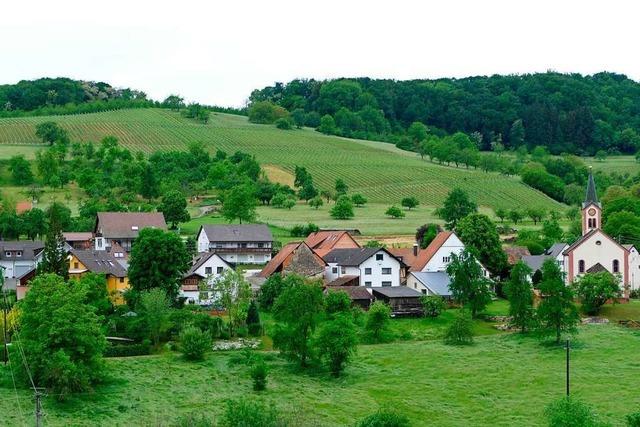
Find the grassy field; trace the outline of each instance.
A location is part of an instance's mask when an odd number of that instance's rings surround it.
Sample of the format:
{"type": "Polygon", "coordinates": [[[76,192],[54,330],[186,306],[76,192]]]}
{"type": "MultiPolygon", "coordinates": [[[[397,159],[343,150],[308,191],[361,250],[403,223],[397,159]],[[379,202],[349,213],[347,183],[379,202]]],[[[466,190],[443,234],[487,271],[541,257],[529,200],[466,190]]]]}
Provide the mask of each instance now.
{"type": "MultiPolygon", "coordinates": [[[[325,372],[299,373],[289,364],[276,357],[271,362],[268,390],[258,395],[251,391],[251,382],[246,366],[229,364],[234,352],[217,353],[200,363],[186,362],[176,353],[153,356],[107,360],[110,377],[95,393],[76,396],[61,404],[48,397],[44,399],[45,426],[168,426],[181,415],[192,413],[206,414],[213,418],[220,415],[227,399],[246,397],[264,400],[293,415],[301,426],[347,426],[381,407],[390,407],[407,415],[416,426],[436,425],[441,426],[539,426],[544,425],[543,410],[548,403],[564,395],[565,354],[563,348],[543,346],[537,340],[509,334],[476,337],[476,343],[468,347],[449,347],[437,340],[397,342],[390,344],[360,346],[354,361],[341,379],[333,379],[325,372]]],[[[606,421],[615,426],[623,426],[625,414],[640,410],[640,397],[637,392],[640,364],[637,357],[640,346],[640,334],[615,326],[595,325],[581,327],[572,349],[572,388],[574,395],[588,401],[606,421]]],[[[1,378],[0,421],[5,426],[31,425],[33,403],[30,391],[23,389],[14,394],[6,368],[0,367],[1,378]],[[21,404],[24,415],[20,415],[17,402],[21,404]]]]}
{"type": "Polygon", "coordinates": [[[640,172],[640,164],[636,161],[634,156],[612,156],[603,161],[599,161],[593,158],[586,158],[584,162],[593,167],[594,171],[601,171],[609,173],[613,172],[624,173],[628,173],[634,175],[640,172]]]}
{"type": "Polygon", "coordinates": [[[66,129],[75,141],[98,141],[105,136],[114,134],[127,149],[149,153],[158,150],[183,149],[190,142],[201,141],[212,151],[220,149],[230,152],[241,150],[255,155],[261,163],[276,168],[272,173],[279,174],[279,180],[290,179],[282,171],[291,173],[296,165],[307,167],[319,188],[332,188],[336,178],[343,178],[350,187],[350,191],[364,193],[371,202],[384,203],[396,202],[404,196],[417,196],[425,205],[439,206],[448,192],[455,186],[464,187],[479,204],[487,206],[519,207],[538,206],[559,209],[563,206],[520,182],[519,178],[461,168],[441,166],[420,160],[415,154],[399,150],[393,145],[377,142],[352,140],[324,135],[309,129],[282,131],[270,125],[249,124],[245,117],[214,113],[206,126],[182,117],[177,113],[159,109],[137,109],[68,116],[0,119],[0,147],[9,144],[11,154],[15,152],[15,144],[24,144],[26,154],[31,155],[39,145],[34,133],[35,124],[53,119],[66,129]]]}

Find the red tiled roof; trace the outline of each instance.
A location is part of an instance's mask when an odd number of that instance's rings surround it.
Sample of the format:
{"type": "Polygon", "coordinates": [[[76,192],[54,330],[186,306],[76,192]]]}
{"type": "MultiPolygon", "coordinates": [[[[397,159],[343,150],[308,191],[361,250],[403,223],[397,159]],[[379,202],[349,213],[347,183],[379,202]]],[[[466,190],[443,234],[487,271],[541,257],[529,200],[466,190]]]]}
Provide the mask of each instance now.
{"type": "Polygon", "coordinates": [[[504,251],[507,255],[508,259],[508,263],[512,266],[522,259],[523,256],[529,256],[531,255],[527,247],[521,246],[513,246],[504,248],[504,251]]]}
{"type": "Polygon", "coordinates": [[[337,230],[319,231],[311,234],[303,241],[321,257],[323,257],[330,252],[345,234],[354,242],[354,248],[360,247],[347,231],[337,230]]]}
{"type": "MultiPolygon", "coordinates": [[[[453,233],[452,231],[444,231],[437,234],[430,244],[424,250],[420,250],[411,268],[412,271],[421,271],[445,242],[446,242],[453,233]]],[[[405,260],[405,264],[407,263],[405,260]]]]}
{"type": "Polygon", "coordinates": [[[16,203],[16,207],[15,209],[17,214],[20,214],[24,212],[28,211],[32,209],[32,202],[30,201],[20,201],[16,203]]]}
{"type": "Polygon", "coordinates": [[[299,242],[291,242],[282,247],[280,251],[268,262],[258,275],[261,277],[269,277],[274,274],[286,259],[301,243],[299,242]]]}

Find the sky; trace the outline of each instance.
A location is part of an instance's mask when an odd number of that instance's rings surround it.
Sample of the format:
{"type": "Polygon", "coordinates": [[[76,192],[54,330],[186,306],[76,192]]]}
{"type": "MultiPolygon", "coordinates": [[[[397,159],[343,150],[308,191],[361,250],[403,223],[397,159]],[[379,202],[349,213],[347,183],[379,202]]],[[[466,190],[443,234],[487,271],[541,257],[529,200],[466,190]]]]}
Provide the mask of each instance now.
{"type": "Polygon", "coordinates": [[[152,99],[162,99],[170,94],[180,94],[186,101],[225,106],[243,106],[253,89],[298,78],[370,77],[399,79],[430,78],[554,71],[590,74],[605,70],[625,74],[640,81],[640,32],[637,25],[640,3],[630,0],[584,1],[562,0],[451,0],[441,1],[279,0],[175,1],[111,0],[107,2],[64,0],[48,1],[3,1],[0,29],[0,84],[42,77],[66,77],[107,82],[117,87],[129,87],[145,91],[152,99]]]}

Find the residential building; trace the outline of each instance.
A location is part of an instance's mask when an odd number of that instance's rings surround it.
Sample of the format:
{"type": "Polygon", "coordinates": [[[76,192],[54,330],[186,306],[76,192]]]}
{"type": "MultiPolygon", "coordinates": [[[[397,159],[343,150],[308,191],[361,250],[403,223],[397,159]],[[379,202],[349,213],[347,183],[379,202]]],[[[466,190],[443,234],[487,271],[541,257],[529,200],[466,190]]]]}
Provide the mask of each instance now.
{"type": "Polygon", "coordinates": [[[532,274],[541,269],[544,262],[548,259],[554,260],[564,275],[566,274],[564,262],[564,257],[563,252],[570,246],[565,243],[555,243],[541,255],[527,255],[522,257],[522,261],[532,270],[532,274]]]}
{"type": "Polygon", "coordinates": [[[140,231],[145,228],[155,228],[163,230],[167,230],[167,226],[163,214],[158,212],[98,212],[94,229],[95,243],[94,249],[102,251],[109,250],[112,244],[116,243],[122,247],[126,252],[130,252],[133,241],[137,238],[140,231]]]}
{"type": "Polygon", "coordinates": [[[304,242],[293,242],[284,246],[269,262],[260,273],[259,276],[267,278],[274,274],[280,274],[285,275],[290,273],[294,273],[309,278],[323,278],[327,263],[304,242]]]}
{"type": "Polygon", "coordinates": [[[357,282],[359,286],[364,286],[368,288],[377,287],[395,287],[401,285],[401,271],[406,265],[385,248],[345,248],[343,249],[334,249],[323,257],[324,260],[327,264],[325,275],[325,281],[331,286],[333,281],[339,279],[344,280],[346,276],[353,276],[350,278],[358,278],[357,282]]]}
{"type": "Polygon", "coordinates": [[[591,172],[589,175],[585,199],[582,205],[582,237],[563,251],[567,283],[571,283],[585,274],[603,271],[607,271],[615,275],[619,278],[624,297],[628,297],[630,288],[632,284],[632,254],[630,248],[622,245],[602,231],[602,206],[598,199],[593,176],[591,172]]]}
{"type": "Polygon", "coordinates": [[[7,289],[16,289],[20,278],[27,273],[35,269],[42,259],[44,244],[42,241],[32,241],[26,240],[24,241],[0,241],[0,267],[2,267],[5,281],[5,285],[7,289]]]}
{"type": "Polygon", "coordinates": [[[259,224],[242,224],[238,225],[202,225],[197,236],[197,244],[198,252],[212,252],[216,253],[227,262],[239,264],[265,264],[271,260],[273,244],[273,239],[272,234],[267,225],[259,224]]]}
{"type": "Polygon", "coordinates": [[[323,257],[334,249],[360,248],[360,246],[348,231],[340,230],[322,230],[311,234],[306,238],[304,242],[308,246],[317,254],[321,257],[323,257]]]}
{"type": "Polygon", "coordinates": [[[424,295],[433,296],[440,296],[446,299],[451,299],[452,294],[449,288],[450,280],[450,276],[444,271],[433,271],[429,272],[410,272],[407,281],[407,287],[411,288],[420,292],[424,295]]]}
{"type": "Polygon", "coordinates": [[[184,274],[180,291],[180,296],[189,304],[211,304],[211,287],[220,276],[228,269],[233,269],[233,266],[227,262],[217,254],[213,252],[204,252],[194,256],[190,269],[184,274]]]}
{"type": "Polygon", "coordinates": [[[129,289],[129,282],[127,270],[112,253],[106,251],[90,250],[71,250],[69,256],[69,277],[78,279],[89,273],[93,273],[103,275],[106,280],[107,293],[114,304],[123,304],[125,301],[123,295],[125,291],[129,289]]]}
{"type": "Polygon", "coordinates": [[[63,237],[66,243],[69,250],[73,249],[82,250],[87,250],[92,249],[93,245],[93,232],[63,232],[63,237]]]}

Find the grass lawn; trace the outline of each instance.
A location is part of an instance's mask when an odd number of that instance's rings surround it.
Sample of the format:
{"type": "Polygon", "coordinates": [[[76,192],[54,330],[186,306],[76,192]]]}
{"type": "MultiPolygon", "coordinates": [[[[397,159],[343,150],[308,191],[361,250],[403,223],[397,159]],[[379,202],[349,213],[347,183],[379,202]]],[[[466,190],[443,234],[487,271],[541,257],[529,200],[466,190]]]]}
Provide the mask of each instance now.
{"type": "MultiPolygon", "coordinates": [[[[186,362],[175,353],[144,357],[108,359],[109,380],[92,394],[77,396],[61,405],[48,396],[44,401],[46,425],[55,426],[131,426],[144,425],[167,426],[180,415],[196,412],[214,417],[222,412],[227,399],[242,397],[264,399],[296,417],[298,425],[341,426],[348,425],[383,406],[393,408],[409,416],[415,425],[459,426],[463,425],[486,426],[544,425],[543,410],[548,403],[563,396],[565,357],[563,348],[543,346],[537,340],[510,334],[477,337],[475,345],[467,347],[448,347],[438,340],[397,342],[378,345],[362,345],[343,378],[333,379],[325,372],[299,373],[288,363],[278,358],[271,360],[268,390],[259,395],[251,391],[251,382],[246,365],[230,365],[231,352],[210,355],[206,361],[199,363],[186,362]]],[[[638,393],[640,334],[612,325],[581,326],[572,351],[572,389],[574,394],[592,404],[600,415],[613,425],[623,425],[624,415],[640,409],[640,397],[638,393]]],[[[20,425],[20,416],[7,369],[0,367],[0,417],[3,425],[20,425]]],[[[31,421],[32,401],[29,390],[19,389],[18,397],[27,418],[31,421]]]]}

